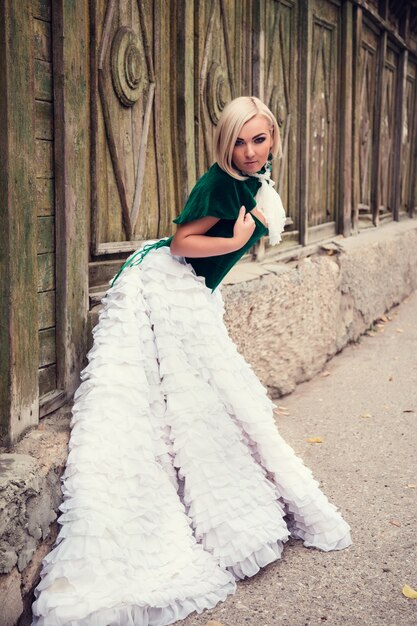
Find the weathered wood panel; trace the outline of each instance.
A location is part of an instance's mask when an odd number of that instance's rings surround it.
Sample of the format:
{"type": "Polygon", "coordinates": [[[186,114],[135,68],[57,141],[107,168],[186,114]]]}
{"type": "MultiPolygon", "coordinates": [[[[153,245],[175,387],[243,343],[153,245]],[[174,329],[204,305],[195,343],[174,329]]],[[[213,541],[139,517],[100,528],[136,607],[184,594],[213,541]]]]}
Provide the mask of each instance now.
{"type": "Polygon", "coordinates": [[[44,395],[56,391],[57,374],[56,367],[56,305],[55,282],[56,277],[54,175],[54,128],[53,119],[54,111],[52,70],[53,66],[52,49],[51,7],[49,2],[34,2],[32,7],[33,15],[33,43],[35,94],[34,108],[36,163],[36,202],[34,208],[37,219],[38,285],[38,321],[40,353],[38,366],[43,371],[39,373],[39,393],[41,407],[44,401],[44,395]]]}
{"type": "Polygon", "coordinates": [[[55,248],[55,222],[53,216],[46,217],[37,217],[37,250],[38,254],[42,254],[50,252],[54,252],[55,248]]]}
{"type": "Polygon", "coordinates": [[[51,59],[51,23],[37,19],[33,19],[34,51],[34,58],[39,60],[50,61],[51,59]]]}
{"type": "Polygon", "coordinates": [[[50,365],[39,369],[39,387],[40,395],[44,398],[48,394],[55,391],[57,387],[56,365],[50,365]]]}
{"type": "Polygon", "coordinates": [[[347,237],[352,233],[352,219],[353,199],[352,178],[354,169],[352,161],[353,155],[353,92],[352,87],[354,79],[352,59],[353,55],[353,39],[352,35],[354,27],[353,14],[353,7],[349,1],[342,4],[341,23],[341,59],[340,82],[340,125],[339,129],[340,141],[339,159],[336,168],[336,180],[338,180],[339,192],[338,204],[336,214],[336,231],[347,237]]]}
{"type": "Polygon", "coordinates": [[[35,210],[37,216],[45,216],[54,214],[54,179],[36,179],[35,204],[35,210]]]}
{"type": "Polygon", "coordinates": [[[300,44],[299,67],[300,76],[299,91],[299,123],[300,127],[299,138],[299,191],[300,213],[300,223],[299,227],[300,235],[300,243],[305,246],[308,242],[309,233],[308,229],[309,181],[308,169],[309,165],[310,143],[310,127],[311,93],[309,77],[311,76],[312,23],[312,7],[309,0],[300,0],[300,20],[299,24],[300,44]]]}
{"type": "Polygon", "coordinates": [[[275,160],[272,174],[289,218],[286,231],[294,231],[291,237],[287,235],[283,240],[291,242],[298,241],[299,220],[298,183],[298,134],[299,130],[298,113],[298,86],[299,82],[298,63],[297,29],[299,17],[299,4],[291,0],[280,2],[269,0],[264,5],[259,27],[265,34],[263,48],[258,51],[262,60],[259,95],[268,105],[277,119],[280,131],[283,155],[281,160],[275,160]]]}
{"type": "Polygon", "coordinates": [[[218,118],[225,105],[233,98],[250,90],[252,85],[251,64],[243,65],[244,61],[241,50],[252,50],[251,27],[251,15],[245,14],[248,21],[243,29],[241,20],[236,19],[242,4],[236,1],[213,0],[213,2],[203,2],[195,4],[195,22],[194,27],[195,47],[194,51],[195,67],[194,79],[196,92],[195,107],[195,118],[198,122],[196,129],[196,158],[197,178],[213,163],[213,137],[218,118]]]}
{"type": "Polygon", "coordinates": [[[38,292],[50,290],[55,288],[55,256],[52,252],[51,253],[38,255],[37,260],[38,267],[37,276],[38,276],[37,289],[38,292]]]}
{"type": "Polygon", "coordinates": [[[362,30],[362,40],[360,46],[360,56],[359,75],[360,87],[358,107],[359,123],[358,133],[359,147],[357,156],[359,164],[359,177],[357,181],[359,189],[359,218],[364,226],[372,223],[373,207],[372,208],[373,187],[375,183],[374,168],[375,150],[377,146],[377,139],[375,131],[375,113],[377,86],[378,32],[365,19],[362,30]]]}
{"type": "Polygon", "coordinates": [[[32,0],[31,6],[32,12],[33,17],[44,20],[49,21],[51,20],[51,0],[32,0]]]}
{"type": "Polygon", "coordinates": [[[171,55],[171,28],[175,22],[170,18],[175,5],[165,0],[137,3],[132,0],[124,0],[120,2],[100,0],[92,4],[94,29],[92,69],[93,83],[93,166],[92,173],[93,195],[93,216],[92,231],[94,253],[99,254],[134,249],[141,240],[166,234],[172,230],[171,222],[176,213],[172,160],[171,115],[174,92],[170,63],[171,55]],[[122,60],[129,47],[126,66],[122,60]]]}
{"type": "Polygon", "coordinates": [[[53,97],[52,94],[52,66],[50,62],[35,60],[34,65],[34,74],[35,96],[36,99],[52,102],[53,97]]]}
{"type": "Polygon", "coordinates": [[[52,291],[40,292],[38,295],[38,325],[40,330],[51,328],[55,326],[55,321],[56,317],[55,310],[55,290],[50,290],[52,291]]]}
{"type": "MultiPolygon", "coordinates": [[[[337,180],[336,180],[340,138],[338,133],[339,117],[340,78],[339,73],[340,51],[340,26],[341,18],[340,3],[323,0],[313,0],[311,56],[311,75],[310,80],[311,98],[309,164],[309,198],[308,221],[310,227],[336,222],[339,202],[337,180]]],[[[320,238],[326,232],[320,229],[320,238]]]]}
{"type": "Polygon", "coordinates": [[[415,199],[413,191],[414,182],[417,177],[417,71],[417,64],[409,60],[407,66],[404,109],[404,116],[402,134],[402,151],[401,174],[400,197],[400,209],[411,215],[415,204],[415,199]]]}
{"type": "Polygon", "coordinates": [[[41,101],[35,101],[35,135],[36,139],[53,140],[53,107],[52,103],[41,101]]]}
{"type": "Polygon", "coordinates": [[[39,331],[39,366],[41,367],[52,364],[55,364],[56,360],[56,340],[55,331],[54,327],[49,329],[39,331]]]}
{"type": "Polygon", "coordinates": [[[89,55],[90,45],[89,36],[91,25],[89,21],[89,7],[87,2],[67,2],[63,0],[54,0],[52,16],[53,24],[53,58],[55,129],[54,143],[57,166],[55,170],[55,208],[57,271],[56,294],[56,341],[57,363],[57,389],[66,391],[53,398],[44,406],[46,411],[56,407],[57,403],[65,400],[65,394],[71,395],[79,383],[79,374],[85,353],[86,341],[88,301],[87,289],[88,273],[88,209],[90,202],[90,182],[88,166],[90,162],[90,120],[89,55]]]}
{"type": "Polygon", "coordinates": [[[38,354],[38,341],[36,323],[37,300],[36,287],[36,219],[33,212],[34,170],[34,145],[32,107],[26,105],[33,100],[33,60],[31,52],[32,40],[32,19],[30,2],[26,0],[17,3],[10,0],[4,0],[0,5],[0,117],[2,121],[2,131],[0,135],[0,151],[3,161],[0,170],[0,260],[0,435],[6,444],[13,443],[28,427],[36,424],[38,417],[38,384],[36,368],[33,364],[38,354]]]}
{"type": "Polygon", "coordinates": [[[381,111],[381,131],[379,148],[380,152],[380,171],[377,184],[378,184],[380,191],[379,219],[391,218],[394,202],[393,192],[395,189],[394,175],[393,171],[395,161],[394,138],[396,131],[396,123],[397,113],[395,105],[396,103],[397,79],[398,61],[398,52],[388,45],[385,60],[382,92],[381,111]]]}
{"type": "Polygon", "coordinates": [[[53,178],[54,173],[53,170],[54,166],[53,155],[54,147],[52,141],[37,139],[36,142],[36,176],[39,178],[53,178]]]}
{"type": "Polygon", "coordinates": [[[39,369],[39,392],[42,397],[56,390],[57,386],[57,380],[56,365],[52,365],[46,366],[39,369]]]}

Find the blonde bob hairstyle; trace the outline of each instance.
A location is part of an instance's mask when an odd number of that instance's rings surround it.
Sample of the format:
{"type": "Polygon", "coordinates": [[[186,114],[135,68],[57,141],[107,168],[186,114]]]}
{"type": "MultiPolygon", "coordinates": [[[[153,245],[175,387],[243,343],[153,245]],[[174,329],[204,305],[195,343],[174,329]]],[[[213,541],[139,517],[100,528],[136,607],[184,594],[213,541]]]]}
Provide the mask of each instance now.
{"type": "Polygon", "coordinates": [[[221,114],[215,131],[214,140],[214,151],[215,159],[219,166],[231,176],[238,180],[246,180],[233,165],[232,156],[236,141],[244,124],[259,114],[264,116],[270,123],[270,129],[273,139],[273,143],[271,148],[271,152],[274,158],[282,156],[282,151],[281,140],[278,125],[275,117],[268,107],[260,100],[255,97],[243,96],[235,99],[228,103],[221,114]]]}

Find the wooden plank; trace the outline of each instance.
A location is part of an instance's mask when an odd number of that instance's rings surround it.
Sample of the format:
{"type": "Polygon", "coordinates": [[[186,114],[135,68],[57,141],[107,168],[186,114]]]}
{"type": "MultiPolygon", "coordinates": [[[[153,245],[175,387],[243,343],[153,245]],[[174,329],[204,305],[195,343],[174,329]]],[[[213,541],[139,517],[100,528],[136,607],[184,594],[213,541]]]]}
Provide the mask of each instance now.
{"type": "Polygon", "coordinates": [[[39,330],[50,328],[55,326],[55,290],[50,290],[52,291],[40,292],[38,295],[38,326],[39,330]]]}
{"type": "Polygon", "coordinates": [[[360,110],[361,88],[361,59],[363,15],[361,7],[355,7],[354,13],[353,34],[353,100],[352,104],[353,112],[353,172],[352,213],[352,224],[353,232],[357,232],[359,223],[360,169],[360,127],[361,119],[360,110]]]}
{"type": "Polygon", "coordinates": [[[32,0],[32,13],[33,17],[47,21],[51,21],[51,4],[52,0],[32,0]]]}
{"type": "Polygon", "coordinates": [[[383,121],[382,116],[382,112],[384,108],[385,95],[384,82],[384,71],[387,46],[387,32],[383,32],[380,41],[380,51],[378,61],[378,72],[376,93],[376,97],[379,105],[375,110],[375,120],[373,138],[374,159],[373,162],[373,173],[372,178],[375,183],[373,186],[372,201],[372,208],[373,222],[376,227],[379,223],[379,209],[381,202],[380,182],[381,160],[381,143],[382,125],[383,121]]]}
{"type": "Polygon", "coordinates": [[[336,226],[334,222],[330,222],[326,223],[313,226],[309,226],[309,243],[313,243],[319,241],[323,241],[330,238],[334,236],[335,232],[335,226],[336,226]]]}
{"type": "Polygon", "coordinates": [[[52,102],[52,64],[49,62],[36,59],[34,61],[34,73],[35,99],[52,102]]]}
{"type": "Polygon", "coordinates": [[[406,104],[407,72],[408,54],[408,50],[403,50],[400,54],[395,100],[395,126],[397,130],[394,137],[393,144],[394,157],[393,172],[393,219],[399,221],[399,216],[401,197],[401,177],[407,175],[402,171],[403,155],[403,139],[404,121],[406,114],[405,108],[406,104]]]}
{"type": "Polygon", "coordinates": [[[308,209],[308,224],[312,226],[337,220],[338,196],[337,168],[340,142],[339,126],[340,86],[340,35],[341,13],[337,3],[331,3],[325,0],[315,0],[311,3],[313,8],[312,23],[312,44],[310,52],[312,58],[310,88],[311,93],[310,118],[310,142],[308,158],[309,180],[308,209]]]}
{"type": "Polygon", "coordinates": [[[56,369],[56,365],[52,364],[39,369],[39,394],[41,399],[40,402],[42,402],[42,396],[48,393],[52,392],[56,390],[56,382],[57,376],[56,369]]]}
{"type": "Polygon", "coordinates": [[[79,383],[79,373],[84,359],[87,341],[88,289],[88,244],[89,214],[87,208],[90,204],[90,91],[87,83],[90,67],[90,58],[86,51],[90,50],[90,39],[89,2],[68,2],[56,0],[52,17],[54,72],[55,143],[56,173],[56,238],[58,275],[56,288],[57,308],[57,385],[71,396],[79,383]]]}
{"type": "Polygon", "coordinates": [[[260,98],[267,103],[279,121],[282,149],[282,158],[273,161],[272,179],[276,182],[276,188],[280,195],[287,214],[292,219],[285,227],[298,230],[299,221],[298,176],[298,150],[297,139],[299,122],[298,89],[299,78],[298,73],[299,64],[298,60],[299,52],[297,45],[298,8],[296,4],[274,2],[273,0],[267,0],[260,20],[255,24],[260,46],[256,52],[257,64],[265,76],[258,78],[260,98]]]}
{"type": "Polygon", "coordinates": [[[341,84],[340,105],[340,161],[338,170],[339,190],[339,208],[337,214],[337,231],[345,236],[350,236],[352,228],[352,126],[352,89],[353,73],[352,69],[353,47],[352,42],[353,20],[352,6],[351,2],[345,2],[342,8],[341,25],[342,29],[341,62],[341,73],[340,80],[341,84]]]}
{"type": "Polygon", "coordinates": [[[53,215],[55,211],[54,202],[54,179],[41,179],[37,178],[36,183],[35,212],[37,216],[44,216],[53,215]]]}
{"type": "Polygon", "coordinates": [[[308,166],[310,145],[309,141],[310,133],[310,99],[312,31],[312,14],[311,3],[307,0],[301,0],[300,5],[300,77],[299,88],[300,98],[299,135],[301,139],[299,147],[300,151],[299,168],[300,228],[300,243],[305,246],[308,242],[308,205],[309,191],[308,166]]]}
{"type": "Polygon", "coordinates": [[[122,263],[121,259],[115,261],[93,262],[89,264],[89,284],[90,288],[103,285],[108,283],[118,271],[122,263]]]}
{"type": "Polygon", "coordinates": [[[411,55],[409,55],[407,66],[407,80],[405,110],[407,117],[407,122],[408,129],[404,153],[404,172],[402,196],[403,198],[403,205],[408,208],[408,213],[410,217],[416,217],[417,193],[417,64],[411,60],[411,55]]]}
{"type": "Polygon", "coordinates": [[[39,368],[56,362],[56,351],[55,332],[55,328],[48,329],[39,331],[39,368]]]}
{"type": "Polygon", "coordinates": [[[39,416],[43,417],[63,406],[67,400],[67,395],[65,391],[57,389],[53,391],[46,394],[40,399],[39,404],[39,416]]]}
{"type": "Polygon", "coordinates": [[[33,208],[35,153],[33,131],[33,84],[32,23],[31,4],[29,0],[3,0],[0,4],[0,116],[3,130],[0,134],[0,153],[2,157],[2,166],[0,170],[0,247],[1,253],[0,280],[0,435],[6,445],[14,443],[23,432],[38,422],[38,376],[37,372],[38,350],[36,272],[36,219],[33,208]]]}
{"type": "Polygon", "coordinates": [[[51,253],[41,254],[37,256],[38,268],[38,272],[37,291],[39,292],[54,289],[55,285],[55,254],[51,253]]]}
{"type": "Polygon", "coordinates": [[[36,139],[35,145],[36,147],[36,176],[39,178],[52,178],[54,170],[53,152],[54,146],[52,141],[46,140],[36,139]]]}
{"type": "Polygon", "coordinates": [[[37,230],[37,250],[38,254],[53,252],[55,248],[55,224],[54,217],[49,216],[47,217],[38,217],[37,220],[38,227],[37,230]]]}
{"type": "Polygon", "coordinates": [[[35,137],[38,139],[42,139],[53,140],[53,107],[52,103],[47,102],[43,101],[35,101],[35,137]]]}
{"type": "Polygon", "coordinates": [[[183,207],[190,192],[196,181],[195,127],[194,110],[195,112],[194,89],[194,8],[193,3],[185,2],[177,2],[177,18],[176,23],[178,27],[176,32],[177,54],[176,59],[178,70],[176,77],[176,101],[177,111],[181,111],[181,114],[177,115],[176,122],[177,131],[174,143],[174,158],[175,178],[177,182],[177,194],[176,203],[179,208],[183,207]]]}
{"type": "Polygon", "coordinates": [[[33,19],[33,34],[34,54],[34,58],[45,61],[52,61],[51,50],[51,27],[50,23],[37,19],[33,19]]]}

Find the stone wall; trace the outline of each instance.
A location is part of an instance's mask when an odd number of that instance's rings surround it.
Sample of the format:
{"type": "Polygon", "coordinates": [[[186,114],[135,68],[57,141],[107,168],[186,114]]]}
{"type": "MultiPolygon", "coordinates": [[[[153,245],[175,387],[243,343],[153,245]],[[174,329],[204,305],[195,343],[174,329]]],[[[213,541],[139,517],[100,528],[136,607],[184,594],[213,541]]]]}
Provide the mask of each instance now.
{"type": "Polygon", "coordinates": [[[379,316],[400,302],[417,287],[417,223],[413,219],[362,232],[355,237],[346,238],[336,237],[333,244],[323,246],[317,253],[285,264],[266,261],[259,266],[252,264],[241,264],[233,269],[223,289],[226,312],[226,321],[231,335],[241,352],[274,397],[291,392],[298,383],[309,379],[321,370],[328,359],[339,351],[348,343],[357,340],[379,316]]]}
{"type": "Polygon", "coordinates": [[[61,497],[60,478],[65,465],[69,435],[69,406],[45,418],[18,443],[14,446],[13,451],[0,450],[0,626],[11,626],[19,622],[19,626],[29,626],[31,622],[31,604],[33,600],[33,589],[39,579],[42,559],[50,550],[57,536],[58,526],[56,520],[61,497]]]}
{"type": "MultiPolygon", "coordinates": [[[[284,263],[267,260],[260,264],[242,263],[233,270],[223,288],[227,326],[239,349],[275,397],[291,392],[297,384],[312,377],[322,369],[327,360],[351,341],[356,341],[378,317],[400,302],[417,287],[417,220],[408,220],[363,232],[359,235],[348,239],[338,238],[311,254],[305,249],[300,251],[300,257],[284,263]]],[[[44,419],[11,450],[0,450],[0,626],[29,626],[34,587],[38,581],[42,558],[47,554],[55,540],[58,528],[56,520],[61,497],[60,479],[65,463],[69,433],[69,407],[44,419]]]]}

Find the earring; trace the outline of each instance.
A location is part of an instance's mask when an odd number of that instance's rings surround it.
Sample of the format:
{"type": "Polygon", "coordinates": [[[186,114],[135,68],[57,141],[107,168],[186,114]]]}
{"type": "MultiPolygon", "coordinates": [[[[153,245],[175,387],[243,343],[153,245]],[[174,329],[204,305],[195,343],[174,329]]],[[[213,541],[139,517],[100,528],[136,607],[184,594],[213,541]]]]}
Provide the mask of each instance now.
{"type": "Polygon", "coordinates": [[[272,161],[273,157],[273,154],[270,152],[269,151],[268,157],[268,161],[272,161]]]}

